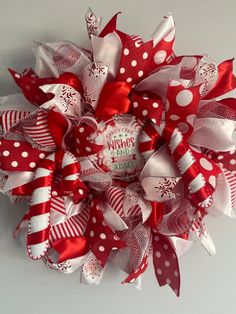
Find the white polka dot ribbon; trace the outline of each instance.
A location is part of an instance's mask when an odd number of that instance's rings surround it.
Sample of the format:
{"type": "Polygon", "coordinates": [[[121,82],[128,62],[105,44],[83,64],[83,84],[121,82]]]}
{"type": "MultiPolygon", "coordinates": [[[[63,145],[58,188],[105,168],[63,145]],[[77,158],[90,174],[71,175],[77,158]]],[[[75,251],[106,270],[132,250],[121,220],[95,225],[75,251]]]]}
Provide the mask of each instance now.
{"type": "Polygon", "coordinates": [[[29,217],[27,247],[30,257],[34,259],[39,259],[44,256],[48,248],[49,244],[50,213],[51,202],[51,198],[56,195],[57,191],[52,191],[52,186],[55,172],[61,170],[62,174],[61,188],[64,193],[72,193],[77,189],[79,182],[78,178],[79,178],[80,165],[76,158],[68,151],[59,150],[49,155],[39,163],[35,173],[33,183],[32,181],[33,191],[31,197],[31,204],[29,212],[29,217]]]}
{"type": "Polygon", "coordinates": [[[153,39],[143,43],[139,36],[127,36],[121,37],[123,50],[122,51],[120,64],[116,79],[119,80],[128,82],[134,86],[143,79],[150,73],[155,69],[161,65],[168,64],[173,57],[173,47],[175,39],[175,28],[172,16],[171,15],[162,21],[161,26],[155,33],[153,36],[153,39]]]}
{"type": "Polygon", "coordinates": [[[166,284],[170,286],[177,296],[179,296],[180,290],[180,273],[178,259],[174,248],[171,242],[168,237],[159,233],[153,233],[153,239],[152,243],[153,251],[153,263],[156,277],[158,281],[160,286],[166,285],[166,284]]]}
{"type": "Polygon", "coordinates": [[[100,262],[100,266],[104,267],[107,261],[111,251],[116,251],[123,248],[125,244],[111,227],[110,227],[105,219],[102,211],[103,207],[103,201],[101,197],[95,197],[91,203],[90,217],[87,226],[86,232],[85,234],[89,244],[92,252],[100,262]]]}

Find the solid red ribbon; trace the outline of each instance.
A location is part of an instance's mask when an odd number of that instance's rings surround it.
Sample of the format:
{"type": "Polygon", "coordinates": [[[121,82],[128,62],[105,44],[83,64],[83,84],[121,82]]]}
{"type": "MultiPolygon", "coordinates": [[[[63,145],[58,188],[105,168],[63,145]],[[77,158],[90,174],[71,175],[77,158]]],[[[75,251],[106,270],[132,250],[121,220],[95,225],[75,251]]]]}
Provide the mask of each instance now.
{"type": "Polygon", "coordinates": [[[51,134],[52,135],[56,145],[58,148],[62,148],[63,139],[68,129],[69,125],[67,121],[60,113],[55,111],[56,110],[50,110],[48,113],[48,119],[47,117],[48,122],[48,126],[51,134]]]}
{"type": "Polygon", "coordinates": [[[203,98],[205,99],[212,99],[220,96],[236,88],[236,78],[233,73],[233,63],[234,59],[230,59],[223,62],[218,66],[218,78],[214,86],[210,92],[203,98]]]}
{"type": "Polygon", "coordinates": [[[29,234],[28,235],[27,240],[27,244],[29,245],[33,244],[37,244],[41,243],[45,241],[45,239],[48,239],[49,237],[49,228],[45,229],[44,230],[29,234]]]}
{"type": "Polygon", "coordinates": [[[68,85],[72,87],[76,90],[81,94],[83,93],[83,89],[82,84],[78,77],[74,74],[69,72],[66,72],[62,74],[57,78],[56,77],[54,84],[64,84],[68,85]]]}
{"type": "Polygon", "coordinates": [[[145,123],[144,128],[145,133],[149,136],[150,140],[150,141],[143,142],[139,142],[139,150],[142,152],[146,151],[150,151],[154,149],[157,150],[163,144],[163,140],[159,134],[153,126],[153,125],[149,123],[145,123]]]}
{"type": "Polygon", "coordinates": [[[126,82],[116,81],[117,82],[112,82],[106,83],[101,92],[97,106],[95,112],[95,116],[102,119],[111,117],[114,115],[128,113],[130,109],[130,100],[128,97],[131,89],[131,85],[130,84],[126,82]]]}
{"type": "Polygon", "coordinates": [[[152,228],[156,228],[158,224],[162,221],[163,217],[163,211],[164,205],[163,203],[155,202],[151,202],[152,207],[152,211],[150,216],[147,221],[147,224],[152,228]]]}
{"type": "Polygon", "coordinates": [[[58,240],[52,243],[52,247],[59,255],[57,262],[61,263],[66,260],[76,258],[85,255],[88,251],[88,245],[87,241],[85,237],[76,237],[74,238],[67,238],[58,240]]]}
{"type": "Polygon", "coordinates": [[[185,233],[181,234],[177,235],[179,236],[176,236],[184,240],[188,240],[189,238],[189,234],[185,233]]]}
{"type": "Polygon", "coordinates": [[[99,37],[102,37],[103,38],[110,33],[114,32],[115,31],[116,31],[117,18],[118,16],[121,12],[119,12],[115,14],[105,26],[103,30],[100,32],[99,37]]]}
{"type": "Polygon", "coordinates": [[[23,196],[31,195],[32,193],[32,183],[30,182],[28,183],[27,183],[13,189],[12,190],[12,195],[16,195],[23,196]]]}

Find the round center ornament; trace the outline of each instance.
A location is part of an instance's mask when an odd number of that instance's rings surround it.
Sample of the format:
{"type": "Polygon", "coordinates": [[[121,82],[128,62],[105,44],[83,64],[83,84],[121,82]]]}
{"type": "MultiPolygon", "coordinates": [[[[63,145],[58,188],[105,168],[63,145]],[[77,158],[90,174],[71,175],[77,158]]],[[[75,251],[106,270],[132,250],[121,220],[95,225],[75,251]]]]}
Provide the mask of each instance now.
{"type": "Polygon", "coordinates": [[[142,124],[136,120],[134,116],[128,115],[119,115],[105,122],[101,122],[97,135],[96,141],[102,143],[104,147],[97,155],[97,164],[103,171],[108,172],[115,179],[130,180],[138,175],[143,168],[144,162],[139,150],[139,139],[142,128],[142,124]]]}

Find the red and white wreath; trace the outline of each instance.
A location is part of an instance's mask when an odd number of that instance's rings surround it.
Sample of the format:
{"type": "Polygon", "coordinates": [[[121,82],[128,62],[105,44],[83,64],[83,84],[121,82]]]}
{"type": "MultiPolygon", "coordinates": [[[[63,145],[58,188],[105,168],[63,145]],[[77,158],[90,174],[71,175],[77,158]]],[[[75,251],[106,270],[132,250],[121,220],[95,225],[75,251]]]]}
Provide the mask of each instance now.
{"type": "Polygon", "coordinates": [[[175,38],[175,25],[171,15],[165,17],[149,40],[145,43],[138,35],[131,36],[117,29],[117,13],[100,31],[101,19],[89,9],[86,15],[86,23],[92,49],[87,50],[67,41],[40,43],[35,50],[36,62],[35,70],[27,69],[20,73],[10,70],[11,75],[23,93],[0,98],[0,190],[14,202],[26,200],[29,205],[24,216],[16,229],[16,233],[26,234],[26,245],[28,254],[33,260],[42,259],[49,267],[65,273],[71,273],[80,268],[82,282],[99,284],[108,262],[113,263],[125,273],[123,284],[130,283],[140,286],[141,278],[151,260],[154,266],[155,275],[160,285],[169,285],[178,296],[180,288],[179,256],[191,247],[193,239],[197,239],[210,255],[215,255],[215,247],[204,223],[204,218],[208,215],[213,217],[222,214],[235,218],[234,208],[236,193],[236,98],[219,98],[236,87],[236,79],[232,72],[233,60],[227,60],[218,65],[208,55],[191,55],[177,56],[173,50],[175,38]]]}

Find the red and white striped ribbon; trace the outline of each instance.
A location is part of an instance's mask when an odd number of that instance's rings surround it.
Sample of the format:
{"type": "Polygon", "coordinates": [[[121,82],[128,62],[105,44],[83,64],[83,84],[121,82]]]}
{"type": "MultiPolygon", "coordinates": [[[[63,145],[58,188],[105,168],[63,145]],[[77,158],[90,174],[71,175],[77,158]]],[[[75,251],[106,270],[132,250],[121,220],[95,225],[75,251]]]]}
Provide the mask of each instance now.
{"type": "Polygon", "coordinates": [[[163,136],[167,142],[174,160],[176,161],[179,170],[184,179],[187,184],[192,199],[195,205],[205,208],[210,206],[212,202],[212,190],[208,186],[203,174],[200,171],[197,164],[195,159],[188,144],[184,140],[182,134],[178,128],[170,129],[165,127],[163,130],[163,136]]]}
{"type": "Polygon", "coordinates": [[[28,112],[12,110],[6,110],[8,111],[3,111],[0,115],[1,119],[0,124],[2,124],[2,128],[4,133],[8,132],[10,129],[23,119],[30,113],[28,112]]]}
{"type": "Polygon", "coordinates": [[[126,194],[125,189],[116,187],[109,187],[106,192],[107,201],[108,203],[115,212],[122,218],[128,217],[132,217],[138,215],[140,215],[142,212],[140,207],[139,204],[135,204],[135,205],[128,208],[127,211],[124,211],[124,202],[125,196],[126,194]]]}
{"type": "Polygon", "coordinates": [[[39,259],[44,255],[48,248],[49,244],[50,214],[52,191],[52,185],[54,172],[58,170],[62,170],[62,186],[66,188],[66,192],[73,191],[74,188],[79,176],[80,166],[75,156],[69,152],[61,150],[59,150],[51,154],[39,163],[37,170],[36,168],[34,179],[32,183],[33,185],[33,192],[31,198],[31,204],[29,213],[29,217],[27,247],[30,257],[34,259],[39,259]]]}
{"type": "Polygon", "coordinates": [[[231,204],[233,210],[236,204],[236,179],[233,173],[227,169],[223,169],[223,172],[228,183],[230,190],[231,200],[231,204]]]}
{"type": "Polygon", "coordinates": [[[113,208],[118,215],[123,218],[125,217],[123,209],[123,206],[125,194],[125,190],[123,189],[118,188],[114,187],[109,187],[106,192],[107,201],[111,207],[112,208],[113,208]]]}
{"type": "Polygon", "coordinates": [[[87,226],[88,218],[89,220],[90,209],[89,207],[85,207],[79,214],[72,216],[68,219],[67,219],[63,222],[50,227],[50,233],[49,238],[50,246],[52,246],[53,242],[66,238],[77,237],[82,237],[84,234],[87,226]]]}
{"type": "MultiPolygon", "coordinates": [[[[174,159],[191,195],[191,199],[195,206],[200,207],[206,208],[210,206],[212,202],[212,189],[210,189],[203,175],[200,170],[188,144],[185,140],[181,132],[178,128],[173,128],[166,126],[165,122],[162,122],[160,126],[152,125],[153,131],[157,130],[156,131],[167,143],[171,152],[173,160],[174,159]]],[[[142,152],[145,154],[147,152],[142,152]]],[[[150,125],[147,126],[150,128],[150,125]]]]}
{"type": "Polygon", "coordinates": [[[40,145],[41,146],[46,147],[51,150],[55,150],[56,146],[53,136],[52,136],[48,126],[48,113],[43,110],[40,109],[37,114],[34,125],[25,125],[23,126],[25,135],[30,142],[36,143],[40,145]]]}

